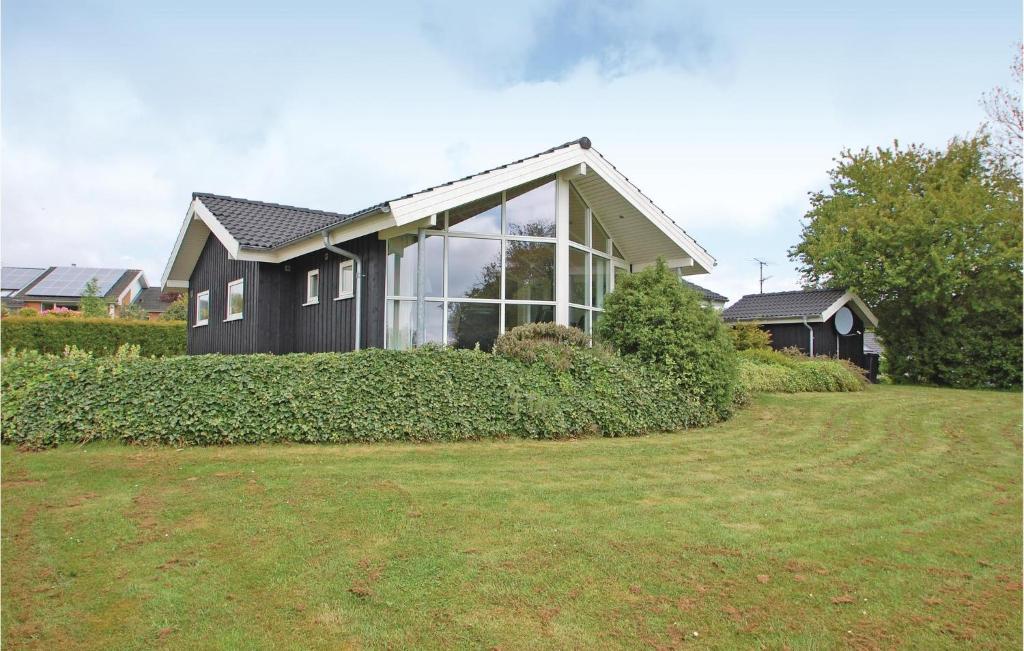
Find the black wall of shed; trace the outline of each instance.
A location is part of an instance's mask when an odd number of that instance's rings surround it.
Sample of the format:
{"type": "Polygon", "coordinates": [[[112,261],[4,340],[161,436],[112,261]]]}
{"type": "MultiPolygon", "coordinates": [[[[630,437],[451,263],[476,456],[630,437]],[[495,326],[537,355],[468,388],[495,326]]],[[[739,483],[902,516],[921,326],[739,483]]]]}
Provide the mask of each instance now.
{"type": "MultiPolygon", "coordinates": [[[[823,323],[809,323],[814,332],[814,355],[819,356],[825,355],[849,360],[861,367],[866,367],[863,352],[863,334],[864,326],[862,321],[854,312],[854,324],[852,334],[844,336],[838,335],[834,325],[834,317],[823,323]]],[[[789,347],[796,347],[806,354],[809,352],[809,331],[803,323],[789,323],[785,324],[764,324],[760,327],[772,334],[772,349],[779,350],[789,347]]]]}

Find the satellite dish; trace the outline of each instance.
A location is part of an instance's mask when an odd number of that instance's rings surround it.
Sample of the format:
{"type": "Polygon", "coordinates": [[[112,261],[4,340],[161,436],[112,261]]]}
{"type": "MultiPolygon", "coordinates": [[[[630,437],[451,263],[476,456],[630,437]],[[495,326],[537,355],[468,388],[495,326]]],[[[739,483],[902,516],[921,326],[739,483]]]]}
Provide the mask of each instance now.
{"type": "Polygon", "coordinates": [[[848,335],[852,331],[854,323],[853,315],[849,308],[843,307],[836,312],[834,319],[834,326],[837,332],[841,335],[848,335]]]}

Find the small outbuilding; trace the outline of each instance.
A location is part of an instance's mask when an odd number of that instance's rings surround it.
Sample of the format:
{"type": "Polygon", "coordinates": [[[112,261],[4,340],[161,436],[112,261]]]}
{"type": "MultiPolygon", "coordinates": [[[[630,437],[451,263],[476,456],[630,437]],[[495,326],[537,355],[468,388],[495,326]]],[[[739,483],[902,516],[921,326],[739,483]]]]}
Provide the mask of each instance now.
{"type": "Polygon", "coordinates": [[[854,294],[844,289],[812,289],[805,290],[747,295],[723,311],[722,316],[726,322],[755,322],[772,335],[772,348],[779,349],[794,347],[811,356],[829,356],[849,360],[861,367],[870,370],[871,365],[864,354],[864,332],[877,326],[877,319],[864,302],[854,294]]]}

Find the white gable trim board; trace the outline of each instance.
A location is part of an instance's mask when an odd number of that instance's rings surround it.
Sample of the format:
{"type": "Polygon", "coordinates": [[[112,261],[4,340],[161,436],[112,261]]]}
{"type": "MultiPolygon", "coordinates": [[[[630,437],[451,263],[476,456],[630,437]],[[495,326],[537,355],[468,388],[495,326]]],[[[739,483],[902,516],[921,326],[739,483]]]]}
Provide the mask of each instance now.
{"type": "MultiPolygon", "coordinates": [[[[385,203],[328,230],[330,244],[339,244],[371,233],[398,232],[414,225],[428,223],[442,212],[548,175],[573,183],[586,200],[588,194],[603,197],[618,215],[601,215],[602,224],[637,270],[650,265],[659,257],[665,258],[669,266],[685,274],[709,272],[716,264],[715,259],[613,166],[588,145],[585,139],[537,156],[385,203]]],[[[203,203],[199,196],[192,200],[161,280],[162,288],[184,289],[210,232],[224,245],[232,259],[280,263],[323,248],[322,232],[313,233],[274,249],[249,248],[242,246],[203,203]]]]}

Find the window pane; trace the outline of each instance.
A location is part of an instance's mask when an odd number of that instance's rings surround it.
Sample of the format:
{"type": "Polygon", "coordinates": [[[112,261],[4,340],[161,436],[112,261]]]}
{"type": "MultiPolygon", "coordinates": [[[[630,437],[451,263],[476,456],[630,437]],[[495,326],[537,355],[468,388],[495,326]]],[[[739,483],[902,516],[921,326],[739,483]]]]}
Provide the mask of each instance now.
{"type": "Polygon", "coordinates": [[[495,234],[500,233],[501,221],[501,193],[459,207],[449,211],[449,231],[495,234]]]}
{"type": "Polygon", "coordinates": [[[451,237],[448,243],[449,248],[448,269],[448,296],[455,298],[468,297],[466,298],[499,299],[501,263],[501,241],[496,239],[483,239],[451,237]]]}
{"type": "Polygon", "coordinates": [[[555,244],[508,240],[506,244],[506,299],[527,300],[554,300],[554,278],[555,244]]]}
{"type": "Polygon", "coordinates": [[[425,301],[424,306],[425,316],[424,343],[431,343],[444,344],[443,334],[444,318],[444,303],[439,301],[425,301]]]}
{"type": "Polygon", "coordinates": [[[414,339],[415,301],[387,301],[386,306],[387,344],[389,349],[404,350],[412,347],[414,339]]]}
{"type": "Polygon", "coordinates": [[[569,207],[569,239],[580,244],[586,245],[586,206],[582,199],[574,188],[570,190],[569,207]]]}
{"type": "Polygon", "coordinates": [[[609,289],[609,261],[596,255],[592,255],[592,291],[591,295],[592,299],[592,305],[599,308],[604,306],[604,299],[609,289]]]}
{"type": "Polygon", "coordinates": [[[339,264],[339,295],[345,295],[352,294],[354,290],[354,263],[348,262],[344,262],[339,264]]]}
{"type": "MultiPolygon", "coordinates": [[[[443,275],[443,257],[444,237],[437,235],[427,235],[424,242],[425,268],[425,296],[443,297],[442,279],[443,275]]],[[[414,283],[412,295],[416,295],[416,288],[414,283]]],[[[416,271],[412,271],[413,279],[416,271]]]]}
{"type": "Polygon", "coordinates": [[[387,295],[416,296],[417,238],[415,234],[407,234],[388,239],[387,271],[387,295]]]}
{"type": "Polygon", "coordinates": [[[587,325],[587,318],[589,314],[589,310],[578,308],[570,307],[569,312],[569,325],[584,331],[585,332],[589,332],[587,325]]]}
{"type": "Polygon", "coordinates": [[[506,215],[507,233],[513,235],[524,235],[542,237],[555,237],[555,212],[556,206],[554,177],[545,177],[534,182],[506,191],[506,215]]]}
{"type": "Polygon", "coordinates": [[[315,273],[307,275],[307,280],[308,284],[307,289],[307,299],[310,301],[319,299],[319,273],[315,273]]]}
{"type": "Polygon", "coordinates": [[[588,254],[572,247],[569,247],[569,281],[570,285],[569,298],[569,302],[583,305],[587,304],[587,298],[586,294],[587,286],[587,280],[586,275],[588,254]]]}
{"type": "Polygon", "coordinates": [[[591,234],[592,238],[592,248],[599,251],[607,253],[609,252],[610,238],[607,233],[596,218],[597,217],[592,217],[592,230],[591,234]]]}
{"type": "Polygon", "coordinates": [[[449,303],[448,310],[448,343],[457,348],[473,348],[478,344],[483,351],[490,351],[498,334],[499,316],[499,304],[469,303],[449,303]]]}
{"type": "Polygon", "coordinates": [[[614,273],[613,283],[612,287],[614,288],[618,286],[622,279],[626,276],[630,275],[630,272],[627,267],[615,265],[613,267],[613,275],[614,273]]]}
{"type": "Polygon", "coordinates": [[[620,250],[619,250],[617,246],[613,241],[612,246],[612,254],[616,257],[624,259],[624,257],[620,250]]]}
{"type": "Polygon", "coordinates": [[[512,304],[507,304],[505,308],[505,328],[506,332],[515,327],[531,323],[550,322],[554,322],[554,306],[546,305],[512,304]]]}
{"type": "Polygon", "coordinates": [[[209,317],[209,294],[205,292],[197,296],[197,321],[207,321],[209,317]]]}
{"type": "Polygon", "coordinates": [[[242,315],[244,303],[243,288],[243,283],[229,286],[228,291],[228,316],[242,315]]]}

